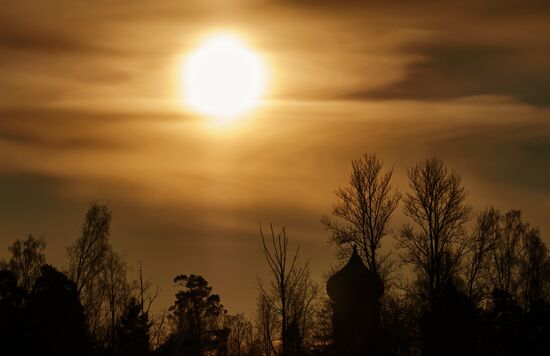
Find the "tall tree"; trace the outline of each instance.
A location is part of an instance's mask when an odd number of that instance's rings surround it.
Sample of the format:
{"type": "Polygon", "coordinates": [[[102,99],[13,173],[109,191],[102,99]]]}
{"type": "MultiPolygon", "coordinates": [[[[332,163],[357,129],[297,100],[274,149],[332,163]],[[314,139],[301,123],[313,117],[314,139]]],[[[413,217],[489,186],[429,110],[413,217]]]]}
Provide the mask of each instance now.
{"type": "Polygon", "coordinates": [[[267,356],[276,355],[277,351],[273,343],[273,340],[278,330],[277,316],[275,313],[275,309],[265,293],[260,293],[257,299],[257,309],[256,328],[259,334],[258,336],[261,347],[262,354],[267,356]]]}
{"type": "Polygon", "coordinates": [[[263,252],[270,271],[271,279],[269,286],[265,287],[260,279],[260,292],[262,296],[260,300],[268,304],[270,312],[274,310],[279,326],[281,347],[280,354],[285,355],[296,355],[302,353],[306,337],[309,330],[314,313],[314,301],[318,290],[310,278],[309,269],[309,260],[302,264],[299,260],[299,246],[293,253],[289,251],[289,241],[284,228],[279,232],[275,233],[272,225],[270,229],[271,235],[270,239],[265,237],[260,227],[260,232],[263,252]]]}
{"type": "Polygon", "coordinates": [[[464,224],[470,220],[471,207],[465,203],[467,192],[463,186],[461,177],[456,173],[448,169],[440,159],[433,158],[422,161],[408,170],[410,192],[404,197],[404,213],[412,222],[404,225],[396,239],[396,247],[405,250],[401,257],[403,262],[411,264],[418,272],[419,279],[425,283],[425,293],[431,306],[440,297],[444,287],[456,273],[461,259],[465,251],[466,243],[464,236],[464,224]]]}
{"type": "Polygon", "coordinates": [[[541,239],[539,230],[522,220],[521,212],[517,210],[511,210],[503,215],[499,213],[494,223],[495,236],[494,241],[494,247],[491,251],[489,270],[489,283],[493,289],[498,290],[521,304],[525,311],[529,311],[534,303],[545,301],[550,281],[550,259],[547,248],[541,239]]]}
{"type": "Polygon", "coordinates": [[[44,251],[46,247],[46,243],[42,237],[36,238],[30,233],[24,241],[18,240],[16,241],[8,248],[12,255],[8,263],[8,267],[17,276],[18,284],[26,290],[30,291],[37,277],[39,276],[41,267],[45,264],[45,256],[44,251]]]}
{"type": "Polygon", "coordinates": [[[102,274],[102,278],[104,282],[107,302],[107,307],[110,318],[110,325],[111,345],[115,345],[116,329],[119,317],[123,312],[130,294],[130,287],[127,278],[127,268],[126,263],[122,257],[111,249],[107,254],[105,264],[105,268],[102,274]]]}
{"type": "Polygon", "coordinates": [[[76,284],[78,292],[81,292],[92,284],[92,281],[99,276],[104,267],[106,257],[110,248],[108,239],[110,232],[111,216],[111,212],[106,205],[101,205],[97,203],[93,203],[88,210],[84,221],[81,228],[81,235],[67,250],[69,261],[69,275],[76,284]]]}
{"type": "Polygon", "coordinates": [[[539,229],[529,228],[528,227],[523,239],[523,254],[520,266],[521,284],[521,298],[523,302],[523,306],[526,311],[532,311],[537,303],[546,302],[550,302],[549,296],[550,278],[550,258],[547,247],[541,239],[539,229]]]}
{"type": "Polygon", "coordinates": [[[151,281],[148,279],[144,279],[142,262],[140,260],[139,269],[139,274],[137,284],[137,299],[140,305],[141,313],[143,315],[150,321],[150,343],[153,348],[162,344],[166,329],[166,323],[165,325],[166,316],[166,312],[160,312],[155,314],[150,312],[152,306],[159,294],[159,289],[158,284],[153,291],[151,281]]]}
{"type": "Polygon", "coordinates": [[[346,257],[350,255],[353,245],[357,246],[361,256],[370,270],[382,277],[387,277],[389,266],[387,262],[388,255],[381,255],[379,251],[383,237],[389,233],[389,225],[391,216],[398,204],[401,195],[394,191],[390,183],[393,172],[392,168],[383,172],[383,163],[375,154],[366,154],[362,157],[352,161],[352,169],[347,186],[339,188],[336,192],[337,200],[332,209],[333,219],[323,215],[321,220],[325,227],[331,231],[331,241],[338,246],[346,257]]]}
{"type": "Polygon", "coordinates": [[[466,284],[466,293],[470,301],[477,304],[487,297],[491,291],[489,283],[487,283],[492,254],[495,247],[495,244],[499,231],[498,223],[500,218],[500,213],[493,208],[489,208],[477,215],[476,223],[467,243],[466,256],[464,266],[462,270],[463,278],[466,284]]]}
{"type": "Polygon", "coordinates": [[[495,240],[495,246],[492,250],[492,261],[489,272],[493,289],[497,289],[515,298],[520,282],[520,266],[522,250],[522,240],[527,227],[522,221],[520,211],[516,210],[510,210],[504,216],[500,215],[496,225],[497,232],[495,240]]]}
{"type": "Polygon", "coordinates": [[[204,351],[217,349],[221,347],[225,347],[225,337],[222,322],[222,318],[226,313],[226,311],[221,303],[220,297],[216,294],[212,294],[212,288],[202,276],[192,275],[179,275],[174,279],[174,283],[182,288],[176,295],[176,300],[174,304],[170,309],[175,326],[176,336],[181,336],[183,345],[186,350],[184,354],[199,354],[204,351]]]}
{"type": "Polygon", "coordinates": [[[103,311],[103,307],[107,290],[102,275],[105,270],[107,257],[111,249],[108,239],[110,231],[111,217],[111,212],[106,205],[102,205],[97,203],[92,203],[86,214],[85,219],[82,225],[80,237],[67,249],[67,253],[69,262],[68,271],[68,275],[75,283],[83,305],[85,310],[87,323],[90,331],[92,335],[96,335],[99,327],[104,321],[105,317],[103,311]]]}
{"type": "Polygon", "coordinates": [[[157,285],[154,291],[152,289],[152,282],[148,279],[144,281],[143,274],[143,268],[141,260],[140,263],[139,271],[138,290],[138,295],[141,308],[141,312],[144,314],[149,312],[153,304],[157,298],[159,293],[159,289],[157,285]]]}

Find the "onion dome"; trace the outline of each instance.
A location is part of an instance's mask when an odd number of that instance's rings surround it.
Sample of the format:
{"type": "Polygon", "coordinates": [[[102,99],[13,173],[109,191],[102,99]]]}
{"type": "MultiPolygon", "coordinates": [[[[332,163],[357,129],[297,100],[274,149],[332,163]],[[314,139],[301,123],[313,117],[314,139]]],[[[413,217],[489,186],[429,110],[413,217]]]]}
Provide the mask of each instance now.
{"type": "Polygon", "coordinates": [[[327,284],[327,292],[330,298],[335,302],[356,303],[367,303],[372,301],[376,301],[382,296],[384,288],[383,283],[379,276],[374,273],[366,267],[358,253],[355,245],[350,259],[344,267],[329,278],[327,284]]]}

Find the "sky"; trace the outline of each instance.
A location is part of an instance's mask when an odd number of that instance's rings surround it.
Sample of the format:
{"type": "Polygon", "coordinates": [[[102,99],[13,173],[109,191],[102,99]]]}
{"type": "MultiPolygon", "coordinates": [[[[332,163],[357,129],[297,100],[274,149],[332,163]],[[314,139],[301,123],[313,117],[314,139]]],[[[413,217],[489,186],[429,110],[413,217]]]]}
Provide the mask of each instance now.
{"type": "MultiPolygon", "coordinates": [[[[300,245],[303,258],[310,258],[313,276],[320,282],[337,260],[319,218],[330,211],[336,189],[346,183],[352,160],[367,152],[375,152],[394,173],[393,185],[407,193],[406,168],[425,158],[436,156],[461,175],[469,193],[468,201],[477,211],[492,206],[502,210],[521,209],[525,220],[540,228],[543,239],[550,245],[550,7],[548,1],[391,1],[328,1],[324,0],[148,1],[0,0],[0,223],[0,259],[10,256],[6,246],[30,233],[45,236],[47,261],[62,268],[67,265],[65,250],[77,237],[85,212],[92,201],[107,203],[113,214],[111,240],[116,250],[124,254],[134,272],[142,260],[145,275],[162,289],[156,308],[167,309],[173,301],[172,279],[179,274],[203,274],[230,312],[254,313],[258,277],[265,277],[266,269],[260,249],[259,225],[285,226],[292,243],[300,245]],[[237,34],[264,59],[269,75],[264,103],[240,119],[224,127],[213,126],[208,119],[188,110],[181,101],[181,63],[201,40],[220,30],[237,34]]],[[[391,223],[397,228],[404,219],[399,207],[391,223]]]]}

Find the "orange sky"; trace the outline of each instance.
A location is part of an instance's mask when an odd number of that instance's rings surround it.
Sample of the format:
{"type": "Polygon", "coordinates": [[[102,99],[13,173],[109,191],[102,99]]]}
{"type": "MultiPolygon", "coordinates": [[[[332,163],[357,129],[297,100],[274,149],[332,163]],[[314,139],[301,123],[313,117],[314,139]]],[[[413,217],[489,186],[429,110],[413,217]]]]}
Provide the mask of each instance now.
{"type": "MultiPolygon", "coordinates": [[[[405,168],[422,158],[437,155],[462,174],[474,207],[522,208],[526,220],[541,228],[543,238],[550,244],[550,45],[550,5],[544,1],[465,1],[458,5],[446,5],[438,1],[369,2],[369,7],[358,1],[74,1],[0,1],[0,243],[0,258],[8,256],[7,245],[30,232],[44,235],[48,243],[47,260],[63,267],[66,246],[76,237],[87,206],[93,199],[108,203],[113,211],[112,242],[135,268],[141,258],[145,270],[163,290],[158,308],[167,308],[173,301],[172,278],[179,273],[202,273],[231,312],[254,312],[256,276],[264,272],[258,237],[258,222],[287,226],[291,238],[302,245],[304,256],[311,257],[314,276],[319,279],[335,261],[319,219],[330,210],[334,190],[346,181],[350,160],[366,152],[375,152],[395,169],[395,185],[406,191],[405,168]],[[225,129],[212,129],[201,116],[189,114],[179,102],[178,80],[182,59],[201,37],[217,29],[237,32],[266,59],[271,78],[265,104],[236,124],[225,129]]],[[[393,222],[403,221],[399,211],[393,222]]]]}

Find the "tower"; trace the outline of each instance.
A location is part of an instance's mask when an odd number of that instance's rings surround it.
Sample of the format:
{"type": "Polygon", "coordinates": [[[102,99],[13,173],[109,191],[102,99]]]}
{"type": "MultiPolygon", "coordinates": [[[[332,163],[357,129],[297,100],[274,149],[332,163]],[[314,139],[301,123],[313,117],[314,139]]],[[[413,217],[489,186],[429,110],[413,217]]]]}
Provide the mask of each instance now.
{"type": "Polygon", "coordinates": [[[366,267],[354,246],[352,256],[344,267],[329,278],[327,285],[327,292],[333,303],[333,325],[334,347],[337,355],[380,355],[379,330],[379,302],[384,290],[381,278],[366,267]]]}

